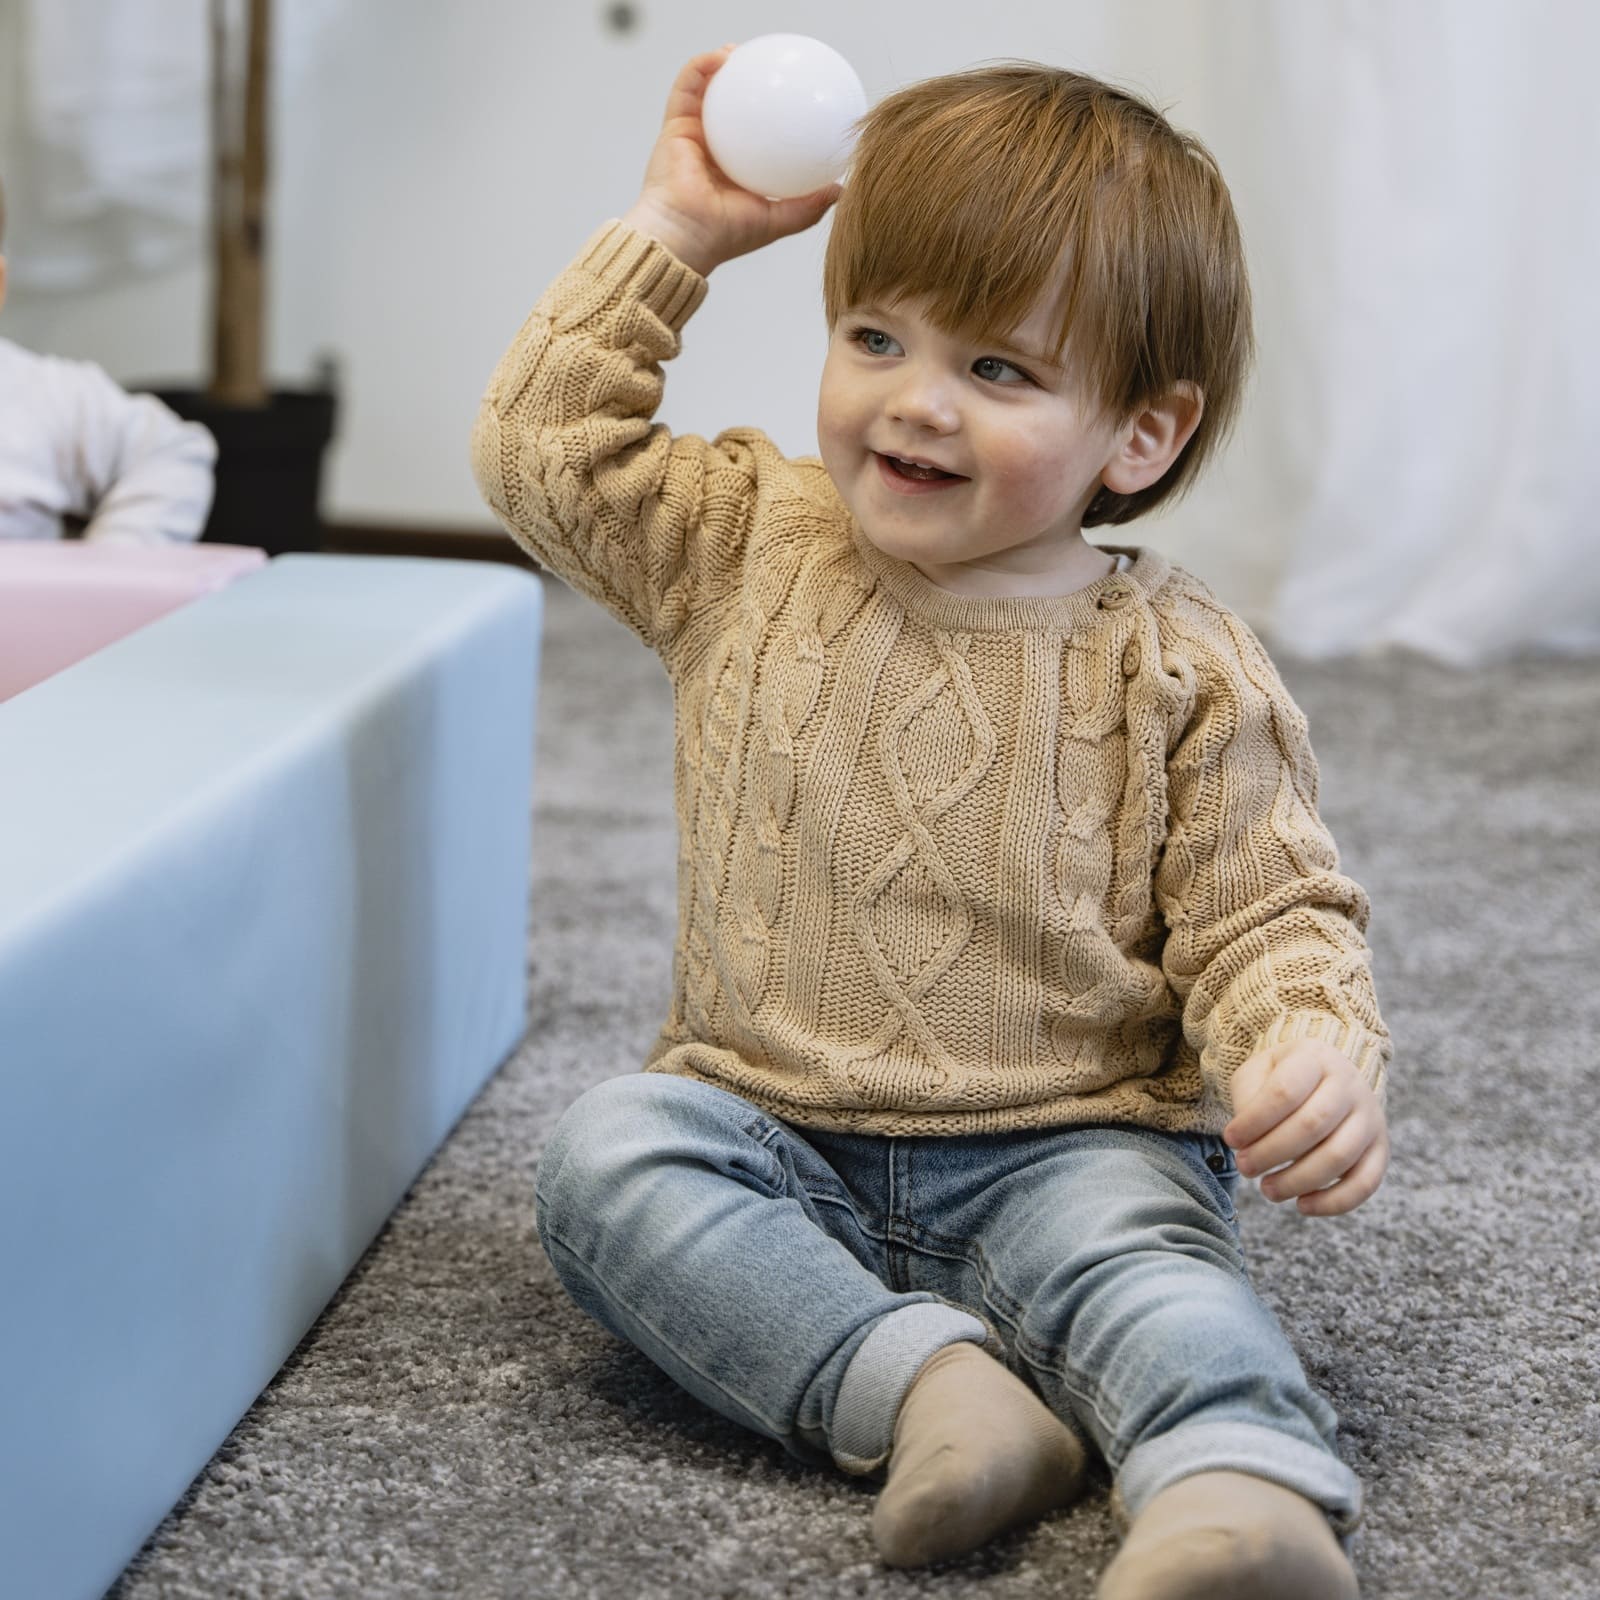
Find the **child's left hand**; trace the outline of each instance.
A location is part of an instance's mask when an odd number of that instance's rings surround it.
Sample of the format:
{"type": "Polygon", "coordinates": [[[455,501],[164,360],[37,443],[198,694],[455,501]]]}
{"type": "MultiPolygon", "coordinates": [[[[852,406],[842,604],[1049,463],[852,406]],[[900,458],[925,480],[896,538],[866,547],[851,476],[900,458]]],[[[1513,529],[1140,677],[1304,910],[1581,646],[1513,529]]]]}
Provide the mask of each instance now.
{"type": "Polygon", "coordinates": [[[1235,1113],[1222,1136],[1237,1153],[1239,1173],[1251,1177],[1291,1163],[1262,1182],[1261,1194],[1274,1202],[1298,1196],[1298,1209],[1305,1215],[1339,1215],[1355,1209],[1377,1191],[1387,1167],[1390,1147],[1383,1111],[1375,1095],[1348,1058],[1322,1041],[1303,1039],[1269,1047],[1244,1061],[1233,1074],[1232,1089],[1235,1113]]]}

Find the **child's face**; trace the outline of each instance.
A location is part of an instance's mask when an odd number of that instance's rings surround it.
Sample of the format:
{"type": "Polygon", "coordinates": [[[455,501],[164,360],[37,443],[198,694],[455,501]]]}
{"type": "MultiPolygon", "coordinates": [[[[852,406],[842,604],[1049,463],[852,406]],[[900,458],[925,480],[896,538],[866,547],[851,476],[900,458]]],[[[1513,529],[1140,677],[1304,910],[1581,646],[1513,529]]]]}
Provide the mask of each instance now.
{"type": "Polygon", "coordinates": [[[1129,431],[1094,413],[1068,372],[1044,359],[1052,341],[1048,305],[1042,300],[1002,345],[946,335],[925,318],[923,300],[905,298],[891,304],[848,308],[831,333],[819,396],[818,433],[822,459],[846,504],[871,542],[887,555],[919,565],[941,582],[972,562],[991,572],[1012,572],[1034,583],[1048,579],[1053,561],[1082,562],[1081,516],[1129,431]],[[955,477],[912,479],[893,465],[896,457],[943,469],[955,477]]]}

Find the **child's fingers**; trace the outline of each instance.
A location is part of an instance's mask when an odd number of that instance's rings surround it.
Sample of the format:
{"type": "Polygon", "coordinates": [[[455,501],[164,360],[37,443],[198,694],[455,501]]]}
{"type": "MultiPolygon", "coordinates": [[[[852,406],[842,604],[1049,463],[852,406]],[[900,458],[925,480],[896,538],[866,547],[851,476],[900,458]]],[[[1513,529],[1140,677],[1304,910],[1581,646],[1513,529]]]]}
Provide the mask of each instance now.
{"type": "Polygon", "coordinates": [[[687,118],[698,124],[707,83],[735,46],[725,45],[716,50],[702,53],[692,58],[681,68],[670,89],[663,119],[663,129],[679,119],[687,118]]]}
{"type": "Polygon", "coordinates": [[[1360,1115],[1352,1113],[1343,1118],[1322,1140],[1261,1181],[1262,1196],[1273,1202],[1308,1194],[1341,1180],[1359,1162],[1379,1134],[1377,1126],[1360,1115]]]}
{"type": "Polygon", "coordinates": [[[1372,1196],[1381,1184],[1388,1164],[1389,1148],[1387,1137],[1380,1136],[1353,1167],[1348,1170],[1340,1181],[1325,1189],[1303,1195],[1297,1200],[1297,1208],[1303,1215],[1328,1216],[1345,1214],[1359,1206],[1372,1196]]]}
{"type": "MultiPolygon", "coordinates": [[[[1353,1109],[1353,1101],[1344,1084],[1335,1079],[1321,1079],[1307,1099],[1256,1140],[1237,1147],[1237,1163],[1241,1173],[1249,1177],[1261,1174],[1314,1150],[1348,1119],[1353,1109]]],[[[1330,1173],[1327,1182],[1338,1174],[1330,1173]]]]}
{"type": "Polygon", "coordinates": [[[1223,1131],[1224,1140],[1236,1150],[1243,1150],[1279,1124],[1309,1098],[1325,1076],[1314,1055],[1290,1045],[1274,1046],[1241,1064],[1233,1078],[1235,1114],[1223,1131]]]}

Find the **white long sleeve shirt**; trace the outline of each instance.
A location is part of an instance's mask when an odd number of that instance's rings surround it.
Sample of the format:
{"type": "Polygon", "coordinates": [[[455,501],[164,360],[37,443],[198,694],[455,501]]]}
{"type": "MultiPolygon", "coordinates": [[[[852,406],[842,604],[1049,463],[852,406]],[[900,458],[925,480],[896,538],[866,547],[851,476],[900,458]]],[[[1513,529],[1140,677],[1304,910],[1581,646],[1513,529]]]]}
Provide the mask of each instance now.
{"type": "Polygon", "coordinates": [[[128,394],[95,363],[36,354],[0,338],[0,539],[54,539],[62,537],[64,519],[83,520],[85,539],[134,545],[196,539],[204,528],[214,493],[215,440],[203,425],[184,421],[153,396],[128,394]]]}

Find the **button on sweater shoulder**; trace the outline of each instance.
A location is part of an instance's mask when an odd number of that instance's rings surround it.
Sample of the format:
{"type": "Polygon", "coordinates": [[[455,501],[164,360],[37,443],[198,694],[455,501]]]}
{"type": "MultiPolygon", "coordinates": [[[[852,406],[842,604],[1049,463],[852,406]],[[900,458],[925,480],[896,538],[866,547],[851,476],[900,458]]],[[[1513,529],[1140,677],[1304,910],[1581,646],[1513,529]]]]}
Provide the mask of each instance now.
{"type": "Polygon", "coordinates": [[[679,926],[670,1012],[646,1065],[720,1085],[799,1125],[880,1133],[949,1134],[1113,1122],[1217,1133],[1229,1118],[1228,1077],[1249,1054],[1279,1040],[1319,1037],[1346,1053],[1381,1096],[1391,1047],[1372,989],[1365,892],[1345,875],[1317,810],[1318,774],[1303,718],[1255,635],[1198,579],[1148,547],[1125,547],[1128,567],[1065,597],[994,599],[949,594],[866,541],[817,460],[788,461],[758,429],[678,437],[654,421],[667,361],[707,285],[654,241],[609,223],[543,296],[492,377],[473,436],[474,466],[486,499],[536,559],[613,612],[660,654],[675,687],[679,926]]]}

